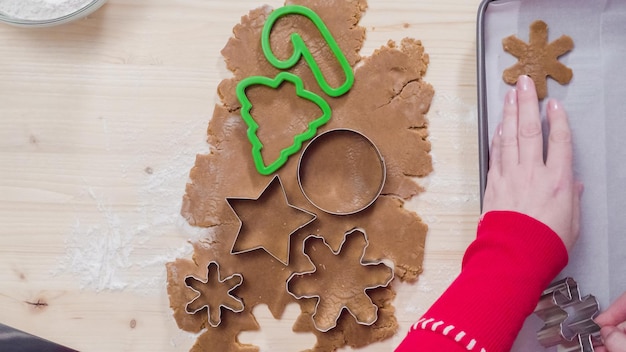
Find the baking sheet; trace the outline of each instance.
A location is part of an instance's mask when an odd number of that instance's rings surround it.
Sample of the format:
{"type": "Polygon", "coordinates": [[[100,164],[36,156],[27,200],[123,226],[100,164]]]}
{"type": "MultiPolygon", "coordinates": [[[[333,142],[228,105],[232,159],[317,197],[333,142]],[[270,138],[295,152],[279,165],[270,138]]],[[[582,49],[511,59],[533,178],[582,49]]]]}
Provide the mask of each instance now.
{"type": "MultiPolygon", "coordinates": [[[[582,294],[594,294],[604,309],[626,289],[626,148],[626,44],[626,0],[502,0],[489,2],[483,15],[483,37],[486,110],[481,117],[486,122],[490,141],[500,117],[505,92],[510,88],[502,79],[502,71],[515,63],[517,59],[502,50],[502,39],[514,33],[527,43],[530,22],[540,19],[549,25],[549,42],[564,34],[571,36],[575,44],[573,51],[561,57],[561,61],[573,70],[574,76],[569,85],[561,86],[552,79],[548,79],[548,96],[562,101],[570,117],[573,133],[575,158],[574,162],[575,176],[584,183],[585,189],[582,200],[581,237],[570,255],[570,263],[559,277],[571,276],[578,281],[582,294]]],[[[530,351],[543,350],[536,340],[536,332],[543,323],[533,315],[527,321],[512,351],[530,351]]],[[[541,104],[545,123],[545,99],[541,104]]],[[[489,142],[482,138],[483,147],[489,142]]]]}

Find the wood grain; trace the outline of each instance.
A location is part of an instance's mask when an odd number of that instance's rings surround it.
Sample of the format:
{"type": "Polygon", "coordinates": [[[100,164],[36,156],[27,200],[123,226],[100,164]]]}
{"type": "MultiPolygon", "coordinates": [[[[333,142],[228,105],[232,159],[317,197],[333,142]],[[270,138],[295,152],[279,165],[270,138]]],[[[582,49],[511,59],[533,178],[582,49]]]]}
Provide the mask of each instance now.
{"type": "MultiPolygon", "coordinates": [[[[196,154],[208,152],[205,129],[212,113],[218,81],[229,75],[219,53],[240,17],[266,1],[170,0],[112,0],[87,19],[59,27],[32,30],[0,25],[0,291],[0,322],[84,351],[186,351],[195,338],[178,330],[172,318],[165,290],[164,262],[189,253],[188,240],[206,233],[188,226],[178,213],[187,176],[196,154]]],[[[368,29],[363,56],[389,41],[409,36],[422,40],[432,60],[426,78],[437,90],[429,115],[434,172],[421,182],[427,191],[407,204],[430,224],[424,273],[417,283],[398,285],[397,314],[402,329],[394,339],[366,348],[362,351],[389,351],[402,339],[410,324],[419,317],[457,275],[464,250],[473,238],[479,211],[475,66],[475,21],[479,0],[372,0],[362,23],[368,29]]],[[[240,336],[243,342],[255,342],[268,351],[294,351],[312,341],[285,331],[295,317],[295,310],[276,323],[265,310],[256,310],[263,331],[240,336]]],[[[278,6],[282,3],[272,0],[269,5],[278,6]]]]}

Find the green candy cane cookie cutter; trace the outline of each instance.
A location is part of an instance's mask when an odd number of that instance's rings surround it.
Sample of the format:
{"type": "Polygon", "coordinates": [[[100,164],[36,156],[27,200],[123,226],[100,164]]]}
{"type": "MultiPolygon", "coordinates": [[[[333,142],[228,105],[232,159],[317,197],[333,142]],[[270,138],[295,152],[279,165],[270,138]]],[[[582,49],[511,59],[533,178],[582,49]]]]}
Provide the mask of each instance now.
{"type": "Polygon", "coordinates": [[[321,89],[328,95],[332,97],[338,97],[348,92],[351,88],[354,82],[354,76],[352,68],[326,25],[314,11],[306,7],[298,5],[288,5],[275,10],[269,16],[262,30],[261,43],[264,54],[270,63],[277,68],[282,69],[288,69],[296,65],[302,56],[309,66],[321,89]],[[290,37],[294,48],[293,54],[286,60],[279,60],[273,53],[271,49],[270,40],[271,30],[278,19],[289,14],[295,14],[304,16],[311,20],[315,25],[337,59],[346,77],[345,82],[340,86],[336,88],[332,88],[325,79],[320,69],[299,33],[292,33],[290,37]]]}
{"type": "MultiPolygon", "coordinates": [[[[316,135],[319,128],[330,120],[332,113],[330,106],[322,97],[304,88],[304,84],[301,78],[289,72],[280,72],[274,79],[262,76],[250,76],[240,81],[236,88],[236,94],[242,106],[241,115],[248,127],[247,136],[252,145],[252,153],[255,166],[258,172],[263,175],[271,175],[285,164],[290,156],[296,153],[302,148],[302,144],[316,135]],[[263,145],[256,133],[259,126],[250,114],[252,105],[246,94],[246,89],[254,85],[263,85],[276,90],[285,80],[295,85],[297,95],[316,104],[322,111],[322,115],[310,123],[306,131],[294,137],[294,143],[288,147],[281,150],[279,157],[268,165],[265,165],[261,152],[263,145]]],[[[349,92],[354,82],[354,76],[352,68],[325,24],[314,11],[306,7],[298,5],[288,5],[273,11],[269,16],[262,30],[261,42],[263,51],[266,58],[273,66],[279,69],[289,69],[295,66],[302,57],[310,68],[316,80],[323,92],[332,97],[337,97],[349,92]],[[297,33],[292,33],[290,37],[294,50],[293,54],[286,60],[280,60],[273,54],[269,40],[273,26],[279,18],[290,14],[301,15],[311,20],[318,29],[338,61],[346,78],[344,83],[338,87],[332,88],[328,83],[301,36],[297,33]]]]}

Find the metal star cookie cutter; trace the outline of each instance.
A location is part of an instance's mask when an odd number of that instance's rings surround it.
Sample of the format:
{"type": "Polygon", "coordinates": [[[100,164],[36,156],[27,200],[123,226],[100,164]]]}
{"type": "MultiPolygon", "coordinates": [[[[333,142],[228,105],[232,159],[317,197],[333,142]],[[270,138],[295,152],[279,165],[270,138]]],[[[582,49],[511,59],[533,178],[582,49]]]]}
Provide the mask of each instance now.
{"type": "MultiPolygon", "coordinates": [[[[369,245],[369,241],[364,229],[356,228],[345,233],[344,238],[340,245],[338,251],[334,251],[326,241],[325,238],[317,235],[309,235],[303,241],[303,253],[308,259],[314,267],[314,269],[306,272],[294,272],[289,278],[286,283],[287,292],[296,299],[308,298],[313,298],[317,299],[314,311],[311,316],[315,329],[321,332],[327,332],[337,326],[337,323],[343,311],[346,310],[353,316],[358,324],[366,326],[372,326],[378,319],[378,306],[374,304],[371,298],[367,293],[368,290],[387,286],[394,279],[394,268],[389,266],[383,260],[367,261],[364,260],[366,250],[369,245]],[[322,296],[319,294],[311,294],[299,295],[290,290],[290,284],[293,279],[297,277],[303,277],[317,272],[317,265],[312,260],[310,255],[306,253],[305,249],[307,241],[312,238],[321,239],[329,251],[335,256],[339,256],[344,248],[345,243],[348,241],[348,237],[355,232],[360,232],[363,236],[365,244],[362,249],[362,251],[359,262],[362,267],[383,265],[389,272],[388,276],[383,282],[367,286],[363,288],[363,296],[367,297],[367,300],[373,309],[373,319],[366,321],[360,321],[357,313],[353,312],[347,303],[343,303],[336,313],[336,316],[332,319],[332,323],[327,326],[320,326],[315,318],[318,314],[318,310],[322,301],[322,296]]],[[[352,297],[350,300],[346,299],[347,302],[355,302],[359,299],[352,297]]],[[[321,290],[326,290],[328,287],[317,287],[321,290]]],[[[325,264],[321,264],[325,269],[325,264]]]]}
{"type": "Polygon", "coordinates": [[[206,280],[200,279],[192,275],[185,276],[184,285],[198,294],[194,299],[186,304],[185,308],[185,312],[192,315],[197,313],[206,308],[210,326],[215,327],[219,326],[221,323],[221,308],[227,309],[235,313],[240,313],[245,309],[243,301],[230,293],[243,283],[243,276],[240,274],[234,274],[227,277],[222,280],[221,276],[219,263],[212,261],[207,264],[207,276],[206,280]],[[208,285],[211,277],[211,267],[215,267],[217,274],[217,282],[220,284],[232,286],[227,290],[227,295],[236,306],[227,304],[221,302],[217,307],[217,311],[212,313],[212,308],[207,299],[205,304],[198,306],[194,309],[190,310],[190,306],[193,306],[195,302],[203,297],[203,293],[192,286],[192,280],[200,283],[201,284],[208,285]]]}
{"type": "Polygon", "coordinates": [[[599,313],[599,305],[595,297],[590,295],[581,298],[577,283],[570,276],[552,284],[544,291],[534,313],[542,319],[545,324],[542,329],[538,331],[537,336],[540,343],[545,347],[559,346],[559,352],[593,352],[595,347],[602,345],[600,334],[600,326],[593,320],[599,313]]]}
{"type": "Polygon", "coordinates": [[[314,206],[320,210],[333,215],[351,215],[363,211],[372,205],[378,198],[382,192],[386,181],[386,165],[383,157],[380,151],[374,142],[361,132],[352,129],[344,128],[339,128],[326,131],[313,138],[303,150],[300,156],[297,167],[297,176],[300,189],[307,200],[314,206]],[[331,209],[327,206],[320,204],[319,200],[314,200],[312,195],[307,193],[303,184],[303,161],[306,160],[307,153],[325,138],[329,138],[332,134],[349,133],[354,134],[363,140],[373,151],[380,163],[380,173],[379,178],[376,182],[375,187],[376,191],[372,195],[370,199],[357,204],[349,204],[353,207],[345,209],[331,209]]]}
{"type": "MultiPolygon", "coordinates": [[[[267,190],[271,188],[277,182],[280,188],[282,196],[285,201],[285,204],[290,208],[309,215],[312,218],[294,228],[289,230],[290,231],[286,237],[290,239],[291,235],[317,219],[317,215],[304,209],[295,206],[289,203],[285,189],[279,176],[275,175],[269,183],[264,188],[256,198],[234,197],[230,197],[226,198],[226,202],[239,221],[239,225],[236,236],[230,251],[230,254],[236,254],[245,253],[260,249],[264,250],[267,253],[286,266],[289,265],[289,260],[291,248],[291,241],[287,240],[287,252],[285,257],[280,257],[262,245],[260,245],[250,248],[242,250],[237,250],[237,241],[241,233],[242,228],[244,227],[244,223],[240,216],[237,213],[230,202],[232,200],[243,200],[256,201],[265,195],[267,190]]],[[[282,221],[284,220],[280,219],[278,220],[282,221]]]]}

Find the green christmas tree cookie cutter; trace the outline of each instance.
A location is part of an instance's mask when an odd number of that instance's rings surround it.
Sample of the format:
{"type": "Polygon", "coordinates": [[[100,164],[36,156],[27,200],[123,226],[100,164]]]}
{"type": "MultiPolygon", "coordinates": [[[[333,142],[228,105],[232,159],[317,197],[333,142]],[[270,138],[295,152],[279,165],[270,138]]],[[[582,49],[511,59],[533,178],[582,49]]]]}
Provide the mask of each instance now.
{"type": "MultiPolygon", "coordinates": [[[[329,121],[332,112],[328,103],[320,96],[303,88],[304,84],[301,78],[291,73],[281,72],[273,79],[262,76],[250,76],[239,82],[236,89],[236,94],[242,106],[241,115],[248,127],[247,134],[248,138],[252,144],[252,153],[255,166],[259,174],[270,175],[276,171],[285,164],[290,156],[296,153],[302,148],[302,144],[316,135],[317,129],[329,121]],[[263,145],[257,136],[258,124],[251,115],[252,105],[246,94],[246,89],[253,85],[262,85],[275,89],[286,81],[293,83],[296,87],[296,94],[300,97],[315,103],[322,111],[322,116],[312,121],[306,131],[294,137],[294,143],[280,152],[279,157],[268,165],[265,165],[261,152],[263,145]]],[[[288,5],[273,11],[269,16],[263,27],[261,41],[262,49],[267,60],[276,68],[285,70],[294,67],[302,57],[310,68],[317,82],[324,93],[332,97],[338,97],[348,92],[354,84],[354,75],[352,68],[327,27],[318,15],[312,10],[306,7],[298,5],[288,5]],[[344,73],[346,79],[343,84],[335,88],[330,86],[299,33],[292,33],[290,37],[294,48],[293,54],[286,60],[280,60],[272,52],[270,42],[271,30],[278,19],[289,14],[301,15],[306,17],[313,22],[337,59],[344,73]]]]}
{"type": "Polygon", "coordinates": [[[320,96],[310,91],[304,89],[304,84],[300,77],[288,72],[281,72],[273,79],[261,76],[254,76],[246,78],[237,85],[237,94],[242,105],[241,110],[241,115],[248,127],[247,136],[252,144],[252,151],[254,163],[257,171],[263,175],[269,175],[273,173],[285,164],[290,156],[296,153],[301,149],[304,142],[311,139],[316,135],[318,128],[328,122],[331,116],[331,109],[328,103],[320,96]],[[250,112],[252,104],[245,93],[245,90],[252,85],[262,85],[275,89],[286,81],[295,84],[296,94],[300,97],[312,102],[318,106],[322,111],[322,115],[318,118],[310,122],[306,131],[295,136],[293,144],[287,148],[282,149],[277,159],[268,165],[265,165],[261,152],[263,145],[257,135],[257,131],[259,127],[258,123],[252,118],[250,112]]]}

